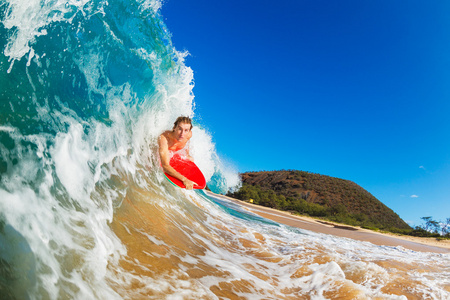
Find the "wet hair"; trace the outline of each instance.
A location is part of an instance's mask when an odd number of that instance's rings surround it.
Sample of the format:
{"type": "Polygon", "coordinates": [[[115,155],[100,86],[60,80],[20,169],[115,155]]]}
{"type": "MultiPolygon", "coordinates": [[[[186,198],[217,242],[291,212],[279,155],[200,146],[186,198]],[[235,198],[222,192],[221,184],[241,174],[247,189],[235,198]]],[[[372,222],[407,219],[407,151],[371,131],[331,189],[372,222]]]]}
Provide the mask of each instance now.
{"type": "Polygon", "coordinates": [[[178,117],[174,123],[173,130],[175,130],[177,126],[181,123],[189,124],[190,125],[190,129],[192,129],[192,127],[193,127],[191,118],[183,116],[179,116],[181,117],[178,117]]]}

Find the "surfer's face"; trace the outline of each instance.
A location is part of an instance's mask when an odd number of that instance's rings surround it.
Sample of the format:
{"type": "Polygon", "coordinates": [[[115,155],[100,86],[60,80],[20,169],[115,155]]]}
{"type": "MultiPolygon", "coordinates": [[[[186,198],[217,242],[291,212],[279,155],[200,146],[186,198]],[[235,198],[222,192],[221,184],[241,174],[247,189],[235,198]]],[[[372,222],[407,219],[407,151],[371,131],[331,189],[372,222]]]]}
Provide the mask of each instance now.
{"type": "Polygon", "coordinates": [[[174,137],[179,141],[183,141],[187,139],[191,130],[191,125],[186,123],[179,123],[175,129],[174,130],[174,137]]]}

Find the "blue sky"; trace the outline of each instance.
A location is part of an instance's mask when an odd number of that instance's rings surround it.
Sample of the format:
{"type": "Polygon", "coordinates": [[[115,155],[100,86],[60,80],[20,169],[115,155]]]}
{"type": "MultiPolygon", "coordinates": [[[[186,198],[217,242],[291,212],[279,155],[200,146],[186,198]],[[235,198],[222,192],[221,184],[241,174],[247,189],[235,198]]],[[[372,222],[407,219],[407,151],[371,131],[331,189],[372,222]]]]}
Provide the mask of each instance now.
{"type": "Polygon", "coordinates": [[[352,180],[366,189],[396,212],[406,221],[419,225],[421,217],[430,216],[439,221],[450,217],[450,84],[450,1],[364,1],[329,1],[313,0],[247,1],[166,0],[161,11],[176,50],[187,50],[190,54],[185,63],[194,70],[195,85],[196,120],[211,132],[219,154],[237,167],[240,172],[264,170],[297,169],[352,180]]]}

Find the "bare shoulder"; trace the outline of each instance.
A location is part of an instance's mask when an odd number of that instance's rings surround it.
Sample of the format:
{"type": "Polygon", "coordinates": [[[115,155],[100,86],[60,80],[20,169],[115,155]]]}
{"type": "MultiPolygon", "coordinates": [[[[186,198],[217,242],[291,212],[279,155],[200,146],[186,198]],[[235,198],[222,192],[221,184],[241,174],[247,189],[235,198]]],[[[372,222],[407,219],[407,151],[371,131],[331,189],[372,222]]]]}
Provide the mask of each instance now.
{"type": "Polygon", "coordinates": [[[168,142],[167,138],[164,134],[164,133],[159,136],[158,141],[159,151],[163,151],[168,148],[168,142]]]}
{"type": "Polygon", "coordinates": [[[158,142],[163,142],[168,143],[169,139],[169,135],[170,131],[166,131],[164,132],[160,135],[158,140],[160,141],[158,142]]]}

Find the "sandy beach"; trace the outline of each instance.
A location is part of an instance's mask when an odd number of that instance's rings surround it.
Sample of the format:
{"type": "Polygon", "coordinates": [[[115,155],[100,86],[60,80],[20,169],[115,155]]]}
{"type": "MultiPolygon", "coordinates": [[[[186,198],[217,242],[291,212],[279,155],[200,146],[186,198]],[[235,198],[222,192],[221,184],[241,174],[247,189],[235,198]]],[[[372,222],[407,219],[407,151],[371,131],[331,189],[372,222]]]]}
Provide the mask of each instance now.
{"type": "Polygon", "coordinates": [[[253,213],[276,222],[291,226],[316,232],[354,239],[357,240],[370,242],[377,245],[392,246],[399,246],[416,251],[442,253],[450,253],[450,240],[444,240],[440,241],[434,238],[425,238],[377,232],[357,227],[330,222],[304,216],[293,215],[291,213],[257,205],[246,202],[222,195],[215,194],[208,191],[211,196],[223,198],[233,202],[253,213]]]}

